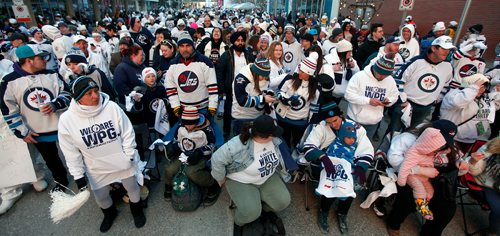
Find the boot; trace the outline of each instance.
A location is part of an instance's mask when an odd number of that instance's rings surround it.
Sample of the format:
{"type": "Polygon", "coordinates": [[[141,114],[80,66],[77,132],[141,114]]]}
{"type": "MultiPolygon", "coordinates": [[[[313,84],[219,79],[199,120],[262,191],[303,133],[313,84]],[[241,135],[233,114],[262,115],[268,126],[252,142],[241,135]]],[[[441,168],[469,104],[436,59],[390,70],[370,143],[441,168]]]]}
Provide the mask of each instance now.
{"type": "Polygon", "coordinates": [[[164,200],[167,201],[171,201],[172,197],[172,186],[168,184],[165,184],[164,196],[164,200]]]}
{"type": "Polygon", "coordinates": [[[233,236],[242,236],[243,234],[243,226],[240,226],[234,223],[233,232],[233,236]]]}
{"type": "Polygon", "coordinates": [[[433,214],[431,210],[429,209],[427,200],[422,198],[415,199],[415,200],[417,211],[427,220],[433,220],[433,214]]]}
{"type": "Polygon", "coordinates": [[[208,187],[207,195],[204,201],[204,205],[206,206],[210,206],[214,204],[217,200],[221,192],[221,188],[216,180],[210,187],[208,187]]]}
{"type": "Polygon", "coordinates": [[[347,224],[347,216],[343,214],[337,214],[337,216],[340,232],[343,234],[347,233],[348,229],[347,224]]]}
{"type": "Polygon", "coordinates": [[[118,213],[116,208],[114,204],[113,205],[106,209],[101,209],[104,215],[104,218],[101,224],[100,228],[100,232],[102,232],[103,233],[108,231],[111,227],[118,213]]]}
{"type": "Polygon", "coordinates": [[[144,226],[146,222],[146,218],[143,211],[143,207],[141,201],[134,203],[130,201],[129,203],[132,215],[133,215],[134,221],[136,228],[140,228],[144,226]]]}
{"type": "Polygon", "coordinates": [[[329,232],[328,216],[328,212],[325,212],[320,209],[318,213],[318,224],[320,228],[321,231],[326,234],[329,232]]]}

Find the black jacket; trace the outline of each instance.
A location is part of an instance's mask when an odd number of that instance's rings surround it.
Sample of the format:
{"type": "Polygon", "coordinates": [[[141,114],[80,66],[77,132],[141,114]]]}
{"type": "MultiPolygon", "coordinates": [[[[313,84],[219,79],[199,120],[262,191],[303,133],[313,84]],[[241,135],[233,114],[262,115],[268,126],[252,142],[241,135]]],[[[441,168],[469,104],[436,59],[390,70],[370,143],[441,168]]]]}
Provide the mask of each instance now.
{"type": "MultiPolygon", "coordinates": [[[[232,46],[231,48],[223,53],[220,57],[219,62],[216,66],[216,73],[218,86],[220,94],[224,93],[231,96],[232,92],[232,83],[234,79],[234,50],[232,46]]],[[[247,64],[254,62],[255,58],[251,50],[246,49],[244,53],[245,59],[246,57],[247,64]]]]}
{"type": "MultiPolygon", "coordinates": [[[[383,38],[377,42],[373,40],[371,34],[370,34],[365,41],[358,49],[356,53],[354,54],[354,58],[358,64],[359,65],[363,65],[367,59],[370,55],[376,52],[378,52],[379,48],[385,44],[385,40],[383,38]]],[[[364,69],[360,67],[360,70],[364,69]]]]}

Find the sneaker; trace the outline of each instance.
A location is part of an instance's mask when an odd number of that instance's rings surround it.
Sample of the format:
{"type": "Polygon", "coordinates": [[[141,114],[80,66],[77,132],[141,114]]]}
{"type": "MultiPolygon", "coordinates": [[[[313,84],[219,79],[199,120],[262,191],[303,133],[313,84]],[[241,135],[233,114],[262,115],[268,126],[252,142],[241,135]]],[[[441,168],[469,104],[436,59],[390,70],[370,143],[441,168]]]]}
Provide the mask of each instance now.
{"type": "Polygon", "coordinates": [[[9,210],[10,210],[15,203],[21,196],[21,195],[18,196],[11,199],[2,200],[1,204],[0,205],[0,215],[6,214],[5,213],[9,210]]]}
{"type": "Polygon", "coordinates": [[[318,213],[318,224],[322,233],[323,233],[327,234],[329,231],[328,216],[328,212],[324,212],[320,209],[318,213]]]}
{"type": "Polygon", "coordinates": [[[347,216],[343,214],[337,214],[337,218],[339,226],[340,232],[343,234],[347,233],[348,229],[347,224],[347,216]]]}
{"type": "Polygon", "coordinates": [[[374,204],[373,209],[375,213],[378,217],[383,217],[385,215],[383,211],[381,210],[383,209],[377,209],[379,208],[375,205],[374,204]]]}
{"type": "Polygon", "coordinates": [[[41,179],[37,181],[32,183],[32,184],[34,188],[37,192],[41,192],[47,189],[48,185],[48,183],[43,179],[41,179]]]}
{"type": "Polygon", "coordinates": [[[66,188],[65,186],[58,184],[56,184],[56,186],[52,188],[51,192],[57,192],[55,191],[65,192],[66,188]]]}

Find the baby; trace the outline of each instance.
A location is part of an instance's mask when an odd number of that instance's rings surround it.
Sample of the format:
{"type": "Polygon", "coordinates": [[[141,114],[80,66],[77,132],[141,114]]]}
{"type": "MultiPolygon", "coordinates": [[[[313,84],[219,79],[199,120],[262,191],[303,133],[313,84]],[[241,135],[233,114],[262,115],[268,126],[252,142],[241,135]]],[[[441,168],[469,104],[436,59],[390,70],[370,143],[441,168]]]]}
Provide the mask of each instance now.
{"type": "Polygon", "coordinates": [[[405,155],[405,158],[399,170],[397,184],[404,187],[407,183],[413,190],[413,197],[415,198],[415,202],[417,206],[417,210],[426,220],[433,220],[433,214],[428,205],[433,196],[434,190],[428,177],[422,175],[412,174],[412,168],[417,166],[424,167],[434,167],[434,163],[437,161],[436,158],[441,159],[449,150],[446,145],[446,140],[438,129],[432,128],[427,128],[422,133],[408,150],[405,155]]]}

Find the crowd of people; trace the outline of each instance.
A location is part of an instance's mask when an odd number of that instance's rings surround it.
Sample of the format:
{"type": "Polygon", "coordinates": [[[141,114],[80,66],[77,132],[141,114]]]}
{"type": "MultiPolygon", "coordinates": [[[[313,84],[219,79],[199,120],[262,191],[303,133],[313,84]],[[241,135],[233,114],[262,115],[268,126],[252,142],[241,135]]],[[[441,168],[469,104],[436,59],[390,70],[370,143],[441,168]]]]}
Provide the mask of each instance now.
{"type": "MultiPolygon", "coordinates": [[[[500,108],[500,64],[498,60],[488,67],[482,57],[487,46],[482,24],[471,25],[457,46],[452,44],[458,22],[436,22],[426,36],[418,36],[416,21],[409,15],[399,29],[386,29],[379,23],[358,26],[348,17],[328,19],[324,16],[298,14],[293,22],[291,15],[211,9],[170,10],[125,14],[116,19],[108,17],[94,25],[83,24],[70,16],[63,18],[57,13],[53,22],[44,21],[29,29],[11,18],[3,25],[0,60],[0,108],[5,123],[14,135],[39,152],[56,182],[52,191],[64,191],[69,184],[68,171],[81,191],[90,187],[104,215],[99,231],[108,232],[118,214],[110,193],[110,184],[120,181],[127,191],[135,226],[141,228],[147,221],[141,202],[141,177],[139,163],[149,157],[152,138],[172,137],[166,147],[169,162],[166,167],[164,199],[171,200],[173,189],[172,180],[183,164],[187,165],[186,174],[192,182],[207,190],[203,200],[207,206],[216,203],[222,188],[226,189],[236,208],[234,215],[234,235],[239,235],[254,221],[265,218],[284,234],[283,224],[277,213],[292,204],[286,184],[301,170],[291,152],[297,153],[308,162],[320,162],[322,167],[319,185],[315,192],[319,196],[318,225],[322,233],[330,232],[328,217],[331,206],[338,201],[336,212],[340,233],[348,232],[347,214],[355,196],[354,185],[365,185],[367,169],[380,154],[376,147],[381,137],[389,137],[392,143],[385,157],[397,174],[397,193],[391,212],[386,212],[378,202],[373,208],[378,216],[387,215],[387,230],[390,235],[399,235],[399,227],[408,214],[416,210],[425,220],[420,235],[440,235],[455,215],[457,179],[464,176],[476,183],[484,202],[491,207],[489,234],[500,235],[499,184],[499,123],[496,117],[500,108]],[[348,184],[345,192],[326,184],[348,184]],[[384,118],[390,118],[387,130],[382,130],[384,118]],[[65,157],[66,168],[59,154],[59,149],[65,157]],[[216,119],[222,119],[222,130],[217,125],[216,119]]],[[[7,212],[22,194],[21,185],[15,185],[0,189],[1,197],[0,214],[7,212]]],[[[38,192],[49,186],[43,177],[32,183],[38,192]]]]}

